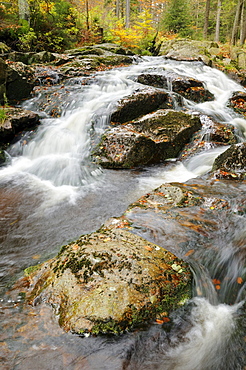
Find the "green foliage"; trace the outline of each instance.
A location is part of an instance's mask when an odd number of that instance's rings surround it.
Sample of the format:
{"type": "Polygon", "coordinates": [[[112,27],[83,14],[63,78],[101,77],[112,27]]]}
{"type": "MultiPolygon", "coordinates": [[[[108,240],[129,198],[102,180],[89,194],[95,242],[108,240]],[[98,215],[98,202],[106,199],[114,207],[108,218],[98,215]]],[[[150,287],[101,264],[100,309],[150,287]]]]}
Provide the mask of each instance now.
{"type": "Polygon", "coordinates": [[[5,108],[0,108],[0,128],[4,123],[7,118],[6,111],[6,110],[5,108]]]}
{"type": "Polygon", "coordinates": [[[171,0],[169,7],[167,11],[164,16],[163,23],[163,29],[172,33],[178,34],[183,37],[190,36],[192,35],[192,23],[190,15],[190,11],[187,0],[171,0]]]}

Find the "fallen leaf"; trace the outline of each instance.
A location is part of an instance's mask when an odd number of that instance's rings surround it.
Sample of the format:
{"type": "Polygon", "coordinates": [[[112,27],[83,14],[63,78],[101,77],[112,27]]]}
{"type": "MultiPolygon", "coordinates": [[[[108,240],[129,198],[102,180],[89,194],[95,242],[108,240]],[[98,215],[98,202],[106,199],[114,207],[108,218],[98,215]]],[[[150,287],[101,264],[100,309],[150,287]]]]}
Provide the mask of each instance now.
{"type": "Polygon", "coordinates": [[[102,240],[105,242],[112,241],[110,240],[112,239],[108,237],[102,240]]]}
{"type": "Polygon", "coordinates": [[[145,248],[145,249],[149,251],[152,251],[153,249],[153,248],[147,245],[143,247],[145,248]]]}
{"type": "Polygon", "coordinates": [[[194,254],[194,249],[189,250],[184,256],[186,257],[190,256],[193,252],[194,254]]]}
{"type": "Polygon", "coordinates": [[[237,283],[240,284],[244,283],[243,282],[243,279],[240,277],[237,278],[237,283]]]}
{"type": "Polygon", "coordinates": [[[78,244],[74,244],[72,247],[73,250],[77,251],[79,249],[79,245],[78,244]]]}
{"type": "Polygon", "coordinates": [[[162,319],[164,323],[167,322],[169,322],[171,320],[167,317],[163,317],[162,319]]]}
{"type": "Polygon", "coordinates": [[[217,279],[212,279],[213,284],[216,285],[220,285],[221,283],[221,281],[217,279]]]}
{"type": "Polygon", "coordinates": [[[32,259],[36,260],[40,258],[42,256],[39,254],[35,255],[34,256],[33,254],[32,259]]]}

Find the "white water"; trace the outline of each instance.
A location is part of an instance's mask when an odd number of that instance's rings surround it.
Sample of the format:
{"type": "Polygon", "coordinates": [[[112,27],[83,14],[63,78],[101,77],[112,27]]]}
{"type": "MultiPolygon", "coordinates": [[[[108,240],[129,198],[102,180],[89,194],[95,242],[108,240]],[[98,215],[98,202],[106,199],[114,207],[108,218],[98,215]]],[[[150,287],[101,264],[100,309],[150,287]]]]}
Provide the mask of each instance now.
{"type": "MultiPolygon", "coordinates": [[[[186,107],[194,112],[200,112],[220,122],[231,124],[238,129],[238,134],[241,141],[245,140],[246,134],[246,121],[231,110],[225,106],[228,99],[233,91],[242,90],[242,87],[228,78],[221,72],[210,68],[199,63],[172,62],[159,58],[147,58],[142,62],[130,67],[108,72],[99,73],[95,79],[95,83],[76,90],[76,94],[69,98],[61,118],[55,119],[45,118],[33,140],[23,147],[21,155],[13,156],[11,164],[0,171],[0,181],[15,180],[27,185],[33,191],[43,191],[43,200],[37,212],[46,212],[48,208],[68,197],[76,205],[77,198],[82,193],[81,189],[87,190],[100,185],[104,180],[104,172],[90,162],[89,156],[91,145],[91,130],[98,139],[108,123],[110,113],[113,107],[119,99],[130,94],[135,89],[141,87],[135,80],[137,75],[145,71],[149,73],[160,73],[164,69],[201,80],[215,96],[215,101],[198,104],[186,100],[186,107]]],[[[165,355],[162,363],[158,368],[165,370],[205,370],[220,369],[220,360],[234,330],[235,325],[234,316],[239,308],[238,304],[228,305],[219,303],[207,296],[204,291],[205,298],[196,298],[190,319],[192,326],[181,342],[174,345],[165,355]]],[[[148,191],[166,182],[184,182],[207,172],[211,169],[214,159],[228,147],[212,148],[208,145],[205,151],[187,160],[173,163],[168,169],[158,168],[149,169],[148,176],[139,177],[139,187],[143,193],[148,191]]],[[[227,248],[221,256],[221,264],[231,256],[227,248]]],[[[35,109],[37,97],[25,104],[30,109],[35,109]]],[[[204,134],[207,126],[204,122],[204,134]]]]}

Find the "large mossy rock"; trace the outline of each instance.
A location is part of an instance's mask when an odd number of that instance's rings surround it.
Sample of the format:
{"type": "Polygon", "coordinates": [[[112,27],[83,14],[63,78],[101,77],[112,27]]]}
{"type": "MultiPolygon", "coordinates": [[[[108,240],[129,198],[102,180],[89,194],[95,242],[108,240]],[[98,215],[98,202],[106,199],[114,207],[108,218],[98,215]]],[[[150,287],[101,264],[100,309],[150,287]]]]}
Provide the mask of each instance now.
{"type": "Polygon", "coordinates": [[[119,101],[117,107],[111,115],[111,123],[115,124],[119,124],[130,121],[138,117],[152,112],[160,108],[169,108],[172,104],[170,100],[169,96],[166,92],[150,87],[136,91],[131,95],[124,98],[119,101]]]}
{"type": "Polygon", "coordinates": [[[189,297],[191,293],[191,273],[187,264],[180,260],[171,253],[126,230],[110,228],[102,228],[97,232],[83,236],[75,242],[63,247],[57,257],[40,266],[38,270],[28,275],[32,286],[27,298],[30,303],[36,303],[43,300],[54,307],[56,312],[59,316],[59,323],[65,330],[80,333],[119,333],[133,328],[137,325],[159,318],[166,317],[189,297]]]}
{"type": "Polygon", "coordinates": [[[214,49],[218,49],[218,44],[208,41],[200,41],[184,39],[172,39],[174,40],[163,41],[160,51],[160,55],[164,55],[168,58],[178,60],[186,60],[195,61],[200,60],[207,64],[209,62],[209,58],[210,54],[209,50],[214,54],[214,49]]]}
{"type": "Polygon", "coordinates": [[[224,178],[237,179],[246,179],[246,142],[232,145],[225,151],[216,158],[213,165],[213,171],[217,171],[215,173],[216,177],[224,178]]]}
{"type": "Polygon", "coordinates": [[[151,163],[160,163],[166,159],[176,157],[195,132],[201,128],[201,123],[199,117],[190,115],[183,112],[178,112],[171,110],[160,109],[160,110],[133,121],[131,123],[111,129],[105,132],[100,143],[93,153],[96,162],[106,168],[130,168],[151,163]]]}
{"type": "Polygon", "coordinates": [[[137,81],[143,84],[153,86],[159,88],[170,89],[188,99],[192,100],[196,102],[203,102],[209,100],[213,100],[214,96],[205,88],[202,82],[193,78],[182,76],[172,72],[165,71],[161,74],[143,74],[139,75],[137,81]]]}

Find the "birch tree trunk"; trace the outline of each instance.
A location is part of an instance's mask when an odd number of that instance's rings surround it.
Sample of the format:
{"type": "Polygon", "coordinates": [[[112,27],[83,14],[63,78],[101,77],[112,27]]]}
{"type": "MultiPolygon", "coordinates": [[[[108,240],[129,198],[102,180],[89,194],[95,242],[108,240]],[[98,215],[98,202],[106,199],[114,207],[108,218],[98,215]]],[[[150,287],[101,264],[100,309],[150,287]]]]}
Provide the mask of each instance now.
{"type": "Polygon", "coordinates": [[[120,5],[119,0],[116,0],[116,5],[115,3],[116,7],[116,16],[119,20],[120,14],[120,5]]]}
{"type": "Polygon", "coordinates": [[[125,27],[128,28],[130,27],[130,0],[126,0],[126,14],[125,23],[125,27]]]}
{"type": "Polygon", "coordinates": [[[26,20],[29,24],[30,22],[30,9],[29,5],[28,0],[18,0],[19,15],[19,19],[22,20],[26,20]]]}

